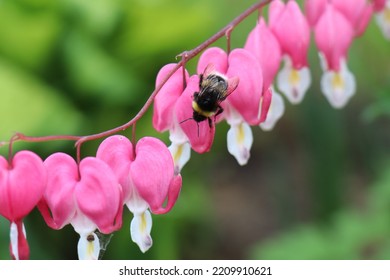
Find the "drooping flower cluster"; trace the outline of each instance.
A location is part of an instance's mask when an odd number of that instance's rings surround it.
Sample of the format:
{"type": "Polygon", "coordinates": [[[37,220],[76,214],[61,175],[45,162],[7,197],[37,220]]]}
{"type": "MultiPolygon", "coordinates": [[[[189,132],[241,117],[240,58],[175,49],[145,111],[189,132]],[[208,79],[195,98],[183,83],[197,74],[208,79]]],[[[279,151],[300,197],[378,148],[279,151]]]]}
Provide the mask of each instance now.
{"type": "MultiPolygon", "coordinates": [[[[284,101],[281,95],[275,91],[274,81],[276,77],[276,86],[292,104],[301,103],[312,81],[307,57],[310,43],[310,33],[313,28],[316,44],[318,48],[324,73],[321,82],[321,90],[333,108],[343,108],[356,90],[355,78],[347,66],[347,52],[354,38],[363,34],[374,12],[377,12],[382,23],[390,20],[387,14],[390,0],[369,1],[365,0],[305,0],[305,14],[294,0],[275,0],[270,3],[268,25],[261,15],[255,27],[249,34],[244,47],[235,49],[228,54],[218,48],[213,47],[205,50],[199,59],[197,69],[197,75],[190,76],[186,70],[180,69],[168,80],[155,100],[154,107],[153,124],[155,129],[160,132],[169,131],[171,143],[170,150],[174,158],[176,170],[180,170],[190,158],[191,148],[200,154],[210,150],[215,132],[215,125],[224,119],[230,126],[227,136],[228,151],[235,157],[240,165],[244,165],[248,162],[253,141],[251,126],[259,126],[264,130],[272,130],[278,120],[285,111],[284,101]],[[211,64],[220,77],[225,77],[226,82],[231,85],[236,77],[239,81],[237,88],[220,103],[222,114],[211,114],[204,112],[207,119],[214,118],[213,125],[209,127],[208,122],[191,117],[193,110],[196,115],[199,110],[196,98],[203,87],[198,77],[204,78],[204,71],[211,64]],[[284,65],[279,70],[282,60],[284,65]]],[[[174,67],[174,63],[163,67],[157,75],[156,86],[174,67]]]]}
{"type": "Polygon", "coordinates": [[[48,226],[58,230],[70,223],[80,236],[78,250],[79,259],[97,259],[100,251],[99,238],[94,231],[98,230],[106,235],[121,228],[122,220],[123,204],[127,206],[134,215],[130,228],[131,237],[144,253],[152,244],[150,233],[152,225],[152,219],[149,209],[155,214],[161,214],[169,212],[174,205],[181,189],[182,181],[180,174],[174,174],[174,164],[169,150],[160,140],[150,137],[141,138],[135,147],[126,137],[116,135],[108,138],[102,142],[97,152],[97,156],[84,158],[79,164],[69,155],[62,153],[56,153],[48,157],[44,162],[34,153],[27,151],[21,151],[15,155],[10,163],[0,156],[0,214],[8,219],[11,223],[10,237],[11,241],[10,251],[13,259],[28,259],[29,251],[22,219],[37,205],[48,226]]]}

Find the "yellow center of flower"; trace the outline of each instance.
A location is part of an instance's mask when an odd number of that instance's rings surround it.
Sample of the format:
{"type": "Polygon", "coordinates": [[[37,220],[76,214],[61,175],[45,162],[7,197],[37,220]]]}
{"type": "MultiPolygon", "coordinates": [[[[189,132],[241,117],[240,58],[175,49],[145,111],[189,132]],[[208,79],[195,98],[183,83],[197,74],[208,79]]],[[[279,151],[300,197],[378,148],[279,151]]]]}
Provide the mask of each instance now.
{"type": "Polygon", "coordinates": [[[300,74],[298,70],[294,69],[292,69],[289,75],[289,78],[288,79],[290,84],[292,84],[295,88],[300,82],[300,74]]]}
{"type": "Polygon", "coordinates": [[[141,215],[140,230],[142,232],[144,232],[146,229],[147,224],[146,219],[145,212],[141,215]]]}
{"type": "Polygon", "coordinates": [[[87,255],[89,256],[93,256],[94,254],[94,239],[91,240],[87,239],[88,243],[87,248],[87,255]]]}
{"type": "Polygon", "coordinates": [[[241,124],[238,126],[237,141],[240,145],[241,144],[244,142],[245,134],[244,129],[242,124],[241,124]]]}
{"type": "Polygon", "coordinates": [[[174,155],[174,162],[177,163],[181,157],[183,152],[183,145],[179,145],[174,155]]]}
{"type": "Polygon", "coordinates": [[[332,87],[335,89],[343,89],[344,87],[344,82],[343,78],[341,74],[337,72],[337,74],[336,72],[332,79],[332,87]]]}

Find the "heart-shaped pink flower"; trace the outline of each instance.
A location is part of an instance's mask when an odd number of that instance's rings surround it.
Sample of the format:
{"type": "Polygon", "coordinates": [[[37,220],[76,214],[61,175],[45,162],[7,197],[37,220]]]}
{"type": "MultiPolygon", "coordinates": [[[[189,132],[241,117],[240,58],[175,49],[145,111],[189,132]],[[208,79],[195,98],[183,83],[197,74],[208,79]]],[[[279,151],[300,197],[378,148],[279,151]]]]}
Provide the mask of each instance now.
{"type": "Polygon", "coordinates": [[[130,203],[133,196],[133,192],[146,202],[154,214],[161,214],[170,211],[177,199],[181,186],[177,184],[181,175],[174,175],[174,167],[172,157],[165,144],[156,138],[150,137],[145,137],[139,140],[133,152],[133,144],[125,136],[115,135],[104,140],[99,147],[97,153],[97,157],[107,163],[114,172],[124,191],[124,203],[130,203]],[[168,200],[167,205],[164,207],[165,200],[168,200]]]}
{"type": "Polygon", "coordinates": [[[60,229],[68,223],[72,224],[77,232],[92,231],[97,228],[104,233],[109,233],[120,228],[122,221],[122,192],[121,187],[110,167],[106,163],[99,159],[91,157],[84,158],[78,166],[72,157],[63,153],[55,153],[46,159],[44,163],[48,173],[48,179],[47,188],[42,202],[39,207],[48,225],[56,229],[60,229]],[[82,224],[78,223],[79,217],[83,217],[89,222],[82,224]],[[52,216],[48,213],[46,206],[50,209],[52,216]]]}
{"type": "Polygon", "coordinates": [[[22,219],[30,213],[33,208],[37,205],[43,194],[46,186],[46,171],[40,158],[35,154],[29,151],[20,151],[14,155],[10,163],[4,158],[0,156],[0,214],[11,222],[11,241],[10,248],[11,254],[14,259],[29,259],[29,248],[26,239],[22,219]]]}
{"type": "Polygon", "coordinates": [[[132,240],[137,243],[142,252],[147,251],[152,245],[152,239],[150,233],[152,226],[152,218],[148,208],[155,214],[161,214],[169,212],[174,205],[180,192],[182,184],[182,179],[180,175],[175,173],[173,160],[170,152],[163,142],[154,137],[145,137],[139,140],[134,150],[133,144],[125,137],[118,135],[114,135],[104,140],[100,145],[97,152],[97,157],[105,162],[111,167],[122,187],[124,191],[124,202],[134,215],[130,228],[132,240]]]}

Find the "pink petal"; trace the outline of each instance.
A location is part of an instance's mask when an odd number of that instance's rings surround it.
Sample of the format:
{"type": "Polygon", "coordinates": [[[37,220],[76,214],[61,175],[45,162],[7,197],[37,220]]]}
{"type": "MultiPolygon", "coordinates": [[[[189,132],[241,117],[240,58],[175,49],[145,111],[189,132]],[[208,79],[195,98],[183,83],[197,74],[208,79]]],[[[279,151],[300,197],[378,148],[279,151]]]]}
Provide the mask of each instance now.
{"type": "Polygon", "coordinates": [[[225,74],[227,70],[228,66],[228,57],[225,51],[220,48],[216,47],[211,47],[213,48],[209,48],[204,52],[203,52],[199,59],[197,67],[197,72],[199,75],[204,73],[204,71],[209,64],[213,64],[215,66],[215,70],[221,74],[225,74]]]}
{"type": "Polygon", "coordinates": [[[46,171],[40,158],[35,154],[29,151],[20,151],[14,155],[10,167],[7,161],[2,157],[0,157],[0,214],[11,221],[17,221],[28,215],[30,211],[34,208],[42,197],[46,186],[46,171]]]}
{"type": "Polygon", "coordinates": [[[229,56],[229,68],[227,74],[228,77],[238,77],[240,81],[237,88],[227,99],[232,106],[236,109],[245,120],[245,121],[251,125],[258,124],[260,119],[258,117],[260,101],[262,95],[263,83],[263,78],[260,66],[254,55],[253,55],[248,51],[244,49],[234,49],[229,56]]]}
{"type": "Polygon", "coordinates": [[[133,183],[139,194],[149,205],[152,212],[159,211],[162,207],[168,195],[172,179],[174,175],[174,165],[172,157],[168,149],[165,144],[156,138],[150,137],[144,137],[138,141],[136,148],[136,159],[131,165],[130,172],[133,183]]]}
{"type": "Polygon", "coordinates": [[[353,30],[351,24],[346,20],[344,16],[332,6],[334,5],[328,4],[323,15],[319,20],[315,28],[315,41],[320,52],[324,54],[328,65],[328,68],[335,71],[338,71],[340,67],[340,61],[347,56],[347,52],[353,39],[353,30]]]}
{"type": "Polygon", "coordinates": [[[372,5],[366,5],[366,6],[362,12],[359,20],[357,24],[355,34],[356,36],[360,36],[365,32],[374,12],[374,9],[372,5]]]}
{"type": "Polygon", "coordinates": [[[182,185],[182,178],[180,174],[179,174],[173,178],[169,186],[168,194],[167,199],[167,203],[166,207],[161,207],[152,212],[155,214],[164,214],[170,211],[175,204],[180,193],[182,185]]]}
{"type": "Polygon", "coordinates": [[[272,98],[272,92],[271,88],[268,88],[265,92],[262,98],[260,116],[260,123],[266,121],[269,109],[271,104],[272,98]]]}
{"type": "Polygon", "coordinates": [[[77,165],[74,159],[65,153],[55,153],[47,158],[44,163],[48,174],[48,178],[47,187],[45,192],[43,201],[39,205],[39,209],[47,224],[54,229],[59,229],[68,224],[76,213],[76,206],[73,194],[76,185],[79,180],[78,169],[77,165]],[[47,207],[51,210],[51,216],[48,216],[47,207]]]}
{"type": "Polygon", "coordinates": [[[366,0],[333,0],[332,3],[335,8],[336,9],[343,14],[346,18],[351,24],[355,30],[357,29],[359,25],[363,15],[364,11],[367,6],[366,0]]]}
{"type": "MultiPolygon", "coordinates": [[[[179,97],[183,91],[183,73],[182,68],[179,68],[169,79],[162,88],[155,98],[154,102],[153,119],[153,125],[156,130],[160,132],[165,131],[172,127],[173,121],[173,115],[174,105],[179,97]]],[[[163,67],[159,72],[156,79],[156,88],[172,69],[177,65],[175,64],[168,64],[163,67]]],[[[189,77],[187,70],[185,71],[185,77],[187,81],[189,77]]]]}
{"type": "Polygon", "coordinates": [[[285,5],[283,1],[279,0],[275,0],[273,1],[272,1],[269,7],[269,26],[271,27],[278,23],[279,18],[283,12],[285,8],[285,5]]]}
{"type": "Polygon", "coordinates": [[[271,31],[267,27],[263,18],[261,18],[256,26],[250,33],[245,44],[245,49],[249,51],[256,56],[260,63],[263,74],[264,83],[263,84],[263,91],[267,90],[271,85],[273,80],[279,69],[280,64],[281,60],[281,50],[279,44],[277,40],[271,31]]]}
{"type": "Polygon", "coordinates": [[[134,161],[134,157],[133,146],[129,139],[123,136],[119,135],[115,135],[110,137],[109,137],[102,142],[98,148],[96,157],[102,160],[109,165],[122,187],[123,197],[124,202],[130,199],[132,193],[132,189],[130,185],[130,179],[129,175],[131,162],[134,161]]]}
{"type": "Polygon", "coordinates": [[[123,209],[121,188],[114,174],[108,165],[101,160],[91,157],[87,157],[82,160],[79,167],[80,173],[80,181],[78,182],[74,193],[76,202],[81,212],[97,225],[97,226],[101,232],[107,234],[120,228],[122,221],[122,213],[123,209]]]}
{"type": "Polygon", "coordinates": [[[193,116],[192,102],[194,93],[199,91],[199,78],[196,74],[190,78],[190,79],[185,90],[177,102],[175,107],[176,115],[177,120],[181,128],[186,135],[190,142],[191,146],[193,150],[199,153],[204,153],[210,150],[214,138],[215,130],[215,124],[210,128],[207,120],[198,123],[190,118],[194,117],[193,116]]]}
{"type": "Polygon", "coordinates": [[[322,15],[328,2],[328,0],[306,0],[305,3],[305,11],[306,17],[310,26],[314,27],[316,24],[318,20],[322,15]]]}
{"type": "Polygon", "coordinates": [[[373,8],[375,12],[379,12],[385,8],[386,4],[386,0],[372,0],[373,8]]]}
{"type": "Polygon", "coordinates": [[[277,38],[279,42],[283,52],[291,57],[294,68],[297,69],[307,66],[307,56],[310,39],[310,30],[306,19],[295,1],[290,0],[286,5],[283,12],[277,11],[281,14],[277,18],[270,23],[270,28],[277,38]]]}

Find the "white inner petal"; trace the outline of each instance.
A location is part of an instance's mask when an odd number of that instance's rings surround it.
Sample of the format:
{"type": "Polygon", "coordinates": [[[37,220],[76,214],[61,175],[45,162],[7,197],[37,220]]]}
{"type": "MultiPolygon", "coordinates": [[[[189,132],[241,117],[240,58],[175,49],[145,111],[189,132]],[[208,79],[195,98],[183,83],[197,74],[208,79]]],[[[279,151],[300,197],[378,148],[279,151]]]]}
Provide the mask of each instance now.
{"type": "Polygon", "coordinates": [[[169,138],[172,143],[181,144],[185,143],[189,141],[188,138],[182,129],[177,121],[173,124],[173,128],[169,130],[169,138]]]}
{"type": "Polygon", "coordinates": [[[227,135],[227,145],[229,153],[232,154],[240,165],[245,165],[248,161],[250,157],[250,150],[253,143],[253,137],[251,129],[249,125],[244,122],[240,122],[242,123],[231,125],[227,135]]]}
{"type": "Polygon", "coordinates": [[[170,151],[174,161],[175,170],[175,174],[179,174],[184,165],[189,161],[191,154],[191,145],[187,142],[180,144],[178,144],[174,142],[172,142],[172,143],[168,148],[170,151]]]}
{"type": "Polygon", "coordinates": [[[17,226],[16,224],[12,222],[10,228],[10,235],[11,249],[12,253],[15,258],[15,260],[19,260],[18,243],[18,233],[17,226]]]}
{"type": "Polygon", "coordinates": [[[147,210],[149,206],[147,202],[140,196],[136,188],[134,186],[132,196],[126,203],[127,206],[130,211],[134,214],[140,214],[147,210]]]}
{"type": "Polygon", "coordinates": [[[97,260],[99,256],[100,249],[100,245],[99,240],[97,236],[94,232],[91,232],[87,234],[80,234],[80,238],[77,247],[79,260],[97,260]]]}
{"type": "Polygon", "coordinates": [[[225,103],[226,107],[224,112],[225,114],[225,118],[227,122],[230,126],[235,125],[237,125],[244,121],[243,117],[240,114],[233,106],[228,103],[225,103]]]}
{"type": "Polygon", "coordinates": [[[283,93],[292,104],[296,104],[300,103],[303,99],[305,94],[309,87],[311,83],[311,76],[310,71],[308,67],[303,67],[300,69],[294,69],[291,62],[290,58],[285,58],[285,62],[283,68],[279,73],[277,77],[277,82],[279,90],[283,93]]]}
{"type": "Polygon", "coordinates": [[[153,242],[150,234],[152,226],[152,218],[150,213],[147,209],[146,211],[140,214],[134,214],[130,227],[130,232],[132,240],[139,246],[140,250],[144,253],[152,246],[153,242]]]}
{"type": "Polygon", "coordinates": [[[273,89],[272,90],[272,97],[270,107],[265,121],[259,125],[261,129],[265,131],[269,131],[273,129],[278,120],[281,118],[284,113],[285,109],[285,105],[282,96],[273,89]]]}
{"type": "Polygon", "coordinates": [[[345,60],[342,60],[340,69],[338,72],[334,71],[328,71],[324,73],[321,79],[321,88],[323,93],[331,105],[333,107],[338,109],[344,107],[348,102],[351,97],[355,94],[356,90],[356,82],[353,74],[347,68],[345,60]]]}
{"type": "Polygon", "coordinates": [[[96,229],[96,224],[83,214],[78,209],[76,215],[72,218],[71,223],[71,224],[76,232],[81,235],[82,234],[88,234],[96,229]]]}

